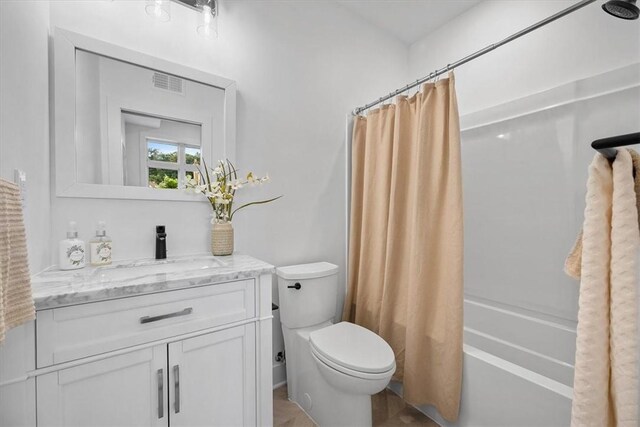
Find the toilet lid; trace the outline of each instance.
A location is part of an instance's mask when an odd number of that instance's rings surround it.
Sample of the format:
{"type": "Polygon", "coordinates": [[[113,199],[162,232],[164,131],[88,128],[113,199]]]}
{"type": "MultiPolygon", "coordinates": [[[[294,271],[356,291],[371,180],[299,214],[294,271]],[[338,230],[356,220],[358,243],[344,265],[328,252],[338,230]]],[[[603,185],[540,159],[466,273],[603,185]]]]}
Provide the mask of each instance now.
{"type": "Polygon", "coordinates": [[[389,344],[376,334],[360,326],[345,321],[331,326],[314,331],[309,336],[310,343],[314,351],[332,362],[336,364],[355,371],[370,373],[383,373],[395,368],[395,357],[389,344]]]}

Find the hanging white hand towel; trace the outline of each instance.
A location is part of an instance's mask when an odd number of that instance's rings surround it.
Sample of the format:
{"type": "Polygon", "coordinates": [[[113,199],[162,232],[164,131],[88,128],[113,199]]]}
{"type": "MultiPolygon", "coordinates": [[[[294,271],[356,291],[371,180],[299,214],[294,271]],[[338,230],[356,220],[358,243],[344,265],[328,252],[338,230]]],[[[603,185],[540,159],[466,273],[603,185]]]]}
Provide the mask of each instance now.
{"type": "Polygon", "coordinates": [[[576,427],[600,426],[638,427],[638,375],[637,360],[638,356],[637,327],[637,253],[640,242],[631,156],[627,150],[620,149],[612,167],[602,155],[597,154],[590,166],[588,178],[583,240],[574,384],[571,426],[576,427]]]}

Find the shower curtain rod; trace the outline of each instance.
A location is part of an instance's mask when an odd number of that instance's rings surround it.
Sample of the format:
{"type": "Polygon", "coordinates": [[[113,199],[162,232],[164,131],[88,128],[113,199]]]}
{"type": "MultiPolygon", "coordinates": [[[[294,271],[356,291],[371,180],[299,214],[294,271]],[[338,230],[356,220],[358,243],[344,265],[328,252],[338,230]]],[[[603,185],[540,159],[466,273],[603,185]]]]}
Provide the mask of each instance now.
{"type": "Polygon", "coordinates": [[[363,111],[368,109],[411,89],[454,69],[483,55],[518,38],[544,26],[554,21],[578,10],[596,1],[597,0],[582,0],[575,4],[512,35],[496,43],[490,45],[473,53],[430,74],[384,96],[375,101],[353,110],[353,115],[357,115],[363,111]]]}

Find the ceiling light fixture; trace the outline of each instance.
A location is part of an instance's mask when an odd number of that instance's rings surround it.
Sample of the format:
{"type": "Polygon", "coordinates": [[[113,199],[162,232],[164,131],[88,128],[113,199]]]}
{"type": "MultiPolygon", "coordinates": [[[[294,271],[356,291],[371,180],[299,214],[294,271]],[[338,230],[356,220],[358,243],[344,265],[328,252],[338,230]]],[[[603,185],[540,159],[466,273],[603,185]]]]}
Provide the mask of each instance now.
{"type": "Polygon", "coordinates": [[[146,5],[145,10],[148,15],[162,22],[167,22],[171,19],[170,4],[172,1],[195,11],[199,14],[198,23],[196,29],[197,33],[201,36],[208,39],[215,39],[218,35],[218,26],[219,4],[219,0],[146,0],[146,5]]]}
{"type": "Polygon", "coordinates": [[[218,31],[217,28],[218,5],[216,0],[197,0],[198,5],[202,8],[201,14],[197,28],[197,32],[199,35],[208,39],[212,39],[217,38],[218,31]]]}

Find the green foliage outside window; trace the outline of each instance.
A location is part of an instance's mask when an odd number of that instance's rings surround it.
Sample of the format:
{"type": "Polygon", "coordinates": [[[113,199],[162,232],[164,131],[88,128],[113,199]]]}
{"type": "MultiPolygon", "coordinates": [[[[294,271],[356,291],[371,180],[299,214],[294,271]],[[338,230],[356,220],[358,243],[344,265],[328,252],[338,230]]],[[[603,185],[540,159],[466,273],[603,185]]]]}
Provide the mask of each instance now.
{"type": "Polygon", "coordinates": [[[176,163],[178,155],[176,151],[167,153],[161,151],[157,148],[148,148],[148,156],[149,160],[162,161],[171,162],[176,163]]]}
{"type": "Polygon", "coordinates": [[[199,149],[191,149],[187,148],[186,150],[185,148],[185,158],[186,164],[194,164],[199,165],[200,163],[200,153],[199,149]]]}
{"type": "Polygon", "coordinates": [[[153,168],[149,168],[149,175],[148,179],[149,183],[149,186],[156,188],[161,188],[165,189],[170,188],[178,188],[178,171],[174,170],[161,169],[153,168]]]}

